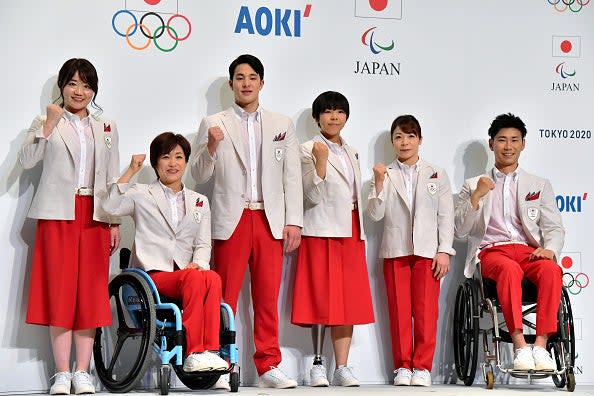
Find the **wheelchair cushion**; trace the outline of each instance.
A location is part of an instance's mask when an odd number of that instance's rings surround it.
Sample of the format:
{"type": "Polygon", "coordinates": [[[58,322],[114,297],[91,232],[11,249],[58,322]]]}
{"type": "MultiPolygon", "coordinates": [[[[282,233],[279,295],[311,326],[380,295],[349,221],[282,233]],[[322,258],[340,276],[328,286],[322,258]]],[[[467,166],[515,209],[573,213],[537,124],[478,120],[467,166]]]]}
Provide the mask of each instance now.
{"type": "MultiPolygon", "coordinates": [[[[522,282],[522,304],[535,304],[537,297],[537,290],[535,285],[525,277],[522,282]]],[[[497,295],[496,283],[494,280],[487,278],[483,278],[483,285],[485,296],[485,298],[489,298],[493,300],[498,300],[497,295]]]]}

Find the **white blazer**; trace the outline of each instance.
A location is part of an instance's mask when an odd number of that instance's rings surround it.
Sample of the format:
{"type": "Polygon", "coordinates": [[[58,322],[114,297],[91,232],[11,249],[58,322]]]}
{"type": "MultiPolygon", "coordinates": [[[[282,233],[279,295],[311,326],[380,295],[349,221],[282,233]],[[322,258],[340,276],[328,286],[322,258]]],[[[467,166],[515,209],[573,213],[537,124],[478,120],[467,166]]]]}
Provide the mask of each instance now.
{"type": "MultiPolygon", "coordinates": [[[[315,169],[315,159],[312,154],[312,148],[315,140],[327,144],[319,137],[306,142],[301,145],[301,165],[303,177],[304,209],[304,224],[302,235],[322,237],[352,237],[352,191],[339,157],[329,149],[327,170],[325,179],[320,181],[315,169]]],[[[350,146],[343,141],[343,145],[352,164],[355,177],[355,186],[357,193],[357,205],[361,208],[361,179],[360,166],[357,152],[350,146]]],[[[362,211],[359,211],[359,219],[361,240],[365,239],[362,217],[362,211]]]]}
{"type": "Polygon", "coordinates": [[[205,196],[186,188],[184,189],[186,214],[179,222],[177,227],[173,227],[171,208],[162,186],[158,180],[150,184],[115,184],[110,187],[109,198],[103,202],[104,210],[115,216],[131,215],[135,222],[135,232],[134,245],[132,251],[131,265],[148,271],[153,270],[166,271],[170,272],[174,270],[174,261],[180,269],[185,268],[190,262],[194,262],[204,269],[210,269],[209,265],[211,250],[211,227],[210,210],[208,200],[205,196]]]}
{"type": "MultiPolygon", "coordinates": [[[[60,119],[48,139],[43,138],[43,126],[46,116],[37,116],[32,123],[19,154],[19,161],[25,169],[33,168],[38,162],[43,161],[42,175],[28,214],[29,218],[63,220],[73,220],[75,216],[75,190],[77,186],[73,148],[78,141],[78,137],[64,117],[60,119]]],[[[94,182],[94,220],[114,224],[119,222],[118,217],[111,217],[101,209],[101,203],[108,195],[108,186],[116,181],[119,177],[119,167],[118,132],[115,122],[91,114],[90,123],[94,138],[95,147],[94,152],[95,169],[94,182]]]]}
{"type": "Polygon", "coordinates": [[[403,178],[396,161],[388,165],[383,190],[377,195],[373,178],[372,181],[366,210],[371,219],[378,221],[384,218],[384,227],[382,241],[379,254],[381,258],[392,258],[413,255],[432,259],[439,252],[455,255],[455,251],[452,246],[454,234],[454,206],[449,179],[445,170],[425,161],[420,160],[418,164],[417,184],[414,198],[415,202],[414,218],[412,218],[411,211],[403,178]]]}
{"type": "MultiPolygon", "coordinates": [[[[563,246],[565,233],[553,191],[549,181],[518,169],[517,202],[523,229],[528,239],[528,245],[535,247],[543,247],[553,251],[557,259],[563,246]]],[[[477,255],[480,244],[484,237],[491,216],[492,192],[490,191],[480,200],[478,210],[473,209],[470,200],[471,195],[476,189],[479,178],[485,176],[492,178],[492,173],[479,176],[466,180],[460,192],[455,212],[455,224],[456,238],[468,238],[468,250],[464,273],[466,277],[472,277],[478,260],[477,255]]]]}
{"type": "MultiPolygon", "coordinates": [[[[229,238],[238,224],[246,202],[244,195],[249,165],[242,141],[240,123],[232,107],[224,111],[207,117],[202,120],[195,142],[196,152],[190,163],[192,175],[199,184],[205,183],[214,176],[214,190],[211,198],[213,222],[212,239],[225,240],[229,238]],[[208,127],[219,126],[224,134],[224,138],[219,144],[213,159],[207,149],[208,127]]],[[[303,226],[302,186],[299,153],[299,147],[292,120],[286,116],[262,110],[261,114],[262,142],[261,152],[262,158],[262,194],[264,202],[264,211],[274,238],[281,239],[284,225],[303,226]]]]}

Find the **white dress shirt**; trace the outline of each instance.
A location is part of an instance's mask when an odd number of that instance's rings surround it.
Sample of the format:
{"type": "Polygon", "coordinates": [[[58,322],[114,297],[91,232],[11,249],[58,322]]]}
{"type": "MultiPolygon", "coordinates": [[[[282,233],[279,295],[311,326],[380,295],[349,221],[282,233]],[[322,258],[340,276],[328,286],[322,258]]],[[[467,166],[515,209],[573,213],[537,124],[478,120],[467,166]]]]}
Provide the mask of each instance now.
{"type": "Polygon", "coordinates": [[[249,170],[247,173],[247,178],[245,194],[246,201],[262,202],[262,194],[262,183],[261,179],[262,171],[262,158],[261,154],[262,140],[261,117],[261,112],[259,107],[255,112],[249,113],[234,103],[233,107],[240,123],[241,134],[243,139],[243,145],[248,157],[249,170]]]}
{"type": "Polygon", "coordinates": [[[77,187],[89,187],[94,185],[95,162],[94,157],[94,153],[95,149],[93,132],[90,123],[89,115],[82,119],[78,116],[65,110],[63,116],[67,121],[78,138],[78,145],[75,145],[73,154],[75,161],[75,170],[77,177],[77,187]]]}

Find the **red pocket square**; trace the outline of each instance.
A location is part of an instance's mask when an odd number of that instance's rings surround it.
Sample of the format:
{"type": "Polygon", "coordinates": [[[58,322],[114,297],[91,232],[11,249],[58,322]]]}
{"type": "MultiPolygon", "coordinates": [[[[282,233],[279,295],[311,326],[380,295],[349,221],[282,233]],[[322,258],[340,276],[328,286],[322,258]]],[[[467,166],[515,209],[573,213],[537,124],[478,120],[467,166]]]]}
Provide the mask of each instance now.
{"type": "Polygon", "coordinates": [[[204,202],[199,198],[196,201],[196,202],[195,206],[198,207],[203,207],[204,202]]]}
{"type": "Polygon", "coordinates": [[[430,179],[437,179],[438,177],[438,173],[437,172],[433,173],[430,177],[430,179]]]}
{"type": "Polygon", "coordinates": [[[540,196],[540,191],[536,192],[530,192],[526,195],[525,200],[527,201],[531,201],[538,200],[540,196]]]}
{"type": "Polygon", "coordinates": [[[280,133],[276,135],[273,139],[273,141],[280,141],[284,140],[286,136],[286,132],[282,132],[284,133],[280,133]]]}
{"type": "Polygon", "coordinates": [[[110,124],[105,124],[104,122],[104,132],[111,132],[111,128],[110,124]]]}

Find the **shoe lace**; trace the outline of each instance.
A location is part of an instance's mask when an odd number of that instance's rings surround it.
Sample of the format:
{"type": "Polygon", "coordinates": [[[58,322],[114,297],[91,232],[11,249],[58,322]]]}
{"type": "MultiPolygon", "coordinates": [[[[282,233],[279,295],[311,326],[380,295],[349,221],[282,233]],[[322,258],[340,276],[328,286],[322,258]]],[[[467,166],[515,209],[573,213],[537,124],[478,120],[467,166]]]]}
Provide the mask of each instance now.
{"type": "Polygon", "coordinates": [[[403,367],[393,371],[397,375],[404,375],[409,376],[412,374],[410,370],[406,368],[403,367]]]}
{"type": "Polygon", "coordinates": [[[53,378],[54,380],[54,384],[65,384],[69,381],[70,381],[72,377],[70,372],[57,372],[50,378],[50,382],[53,378]]]}

